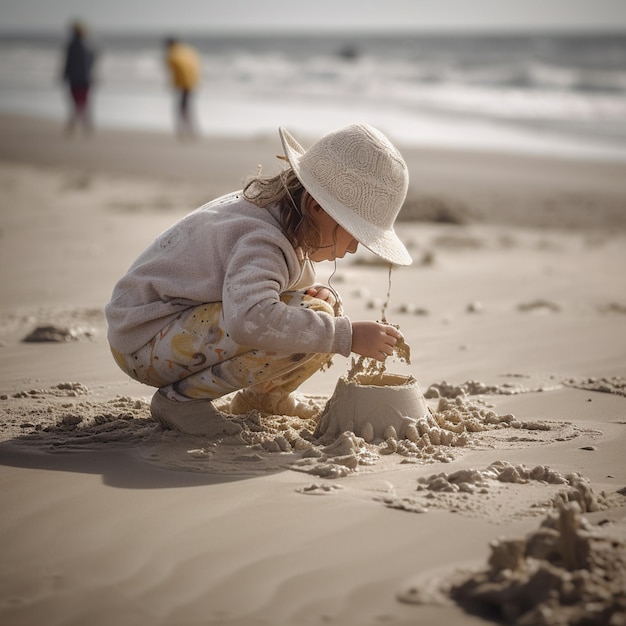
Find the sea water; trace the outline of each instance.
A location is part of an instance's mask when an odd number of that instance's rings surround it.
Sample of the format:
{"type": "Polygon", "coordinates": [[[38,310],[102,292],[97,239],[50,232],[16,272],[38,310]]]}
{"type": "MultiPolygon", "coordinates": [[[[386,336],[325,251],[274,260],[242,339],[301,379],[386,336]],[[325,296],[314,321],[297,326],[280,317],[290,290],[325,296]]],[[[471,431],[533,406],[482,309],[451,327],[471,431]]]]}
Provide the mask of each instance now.
{"type": "MultiPolygon", "coordinates": [[[[256,36],[206,34],[184,39],[201,53],[202,81],[192,105],[203,135],[273,135],[282,124],[298,137],[314,137],[349,123],[360,120],[375,125],[400,144],[563,155],[575,158],[626,159],[626,34],[463,35],[411,34],[256,36]]],[[[92,38],[98,53],[92,103],[96,126],[172,131],[174,123],[174,99],[166,72],[162,37],[153,35],[103,35],[92,38]]],[[[33,115],[61,121],[67,114],[67,102],[60,78],[64,47],[63,32],[55,35],[0,35],[0,111],[33,115]]]]}

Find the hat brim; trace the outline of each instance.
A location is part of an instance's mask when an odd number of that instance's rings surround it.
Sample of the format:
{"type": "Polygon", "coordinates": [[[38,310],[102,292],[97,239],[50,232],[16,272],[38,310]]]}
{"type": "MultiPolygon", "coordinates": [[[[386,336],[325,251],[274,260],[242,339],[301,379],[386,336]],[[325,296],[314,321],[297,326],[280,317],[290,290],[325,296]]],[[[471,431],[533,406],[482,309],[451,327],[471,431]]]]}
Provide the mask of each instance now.
{"type": "Polygon", "coordinates": [[[305,153],[304,149],[287,130],[281,127],[279,132],[285,155],[295,174],[304,187],[318,203],[336,222],[356,239],[363,246],[384,260],[392,264],[405,266],[410,265],[413,261],[407,249],[392,229],[385,229],[372,224],[352,211],[328,193],[306,169],[301,167],[300,159],[305,153]]]}

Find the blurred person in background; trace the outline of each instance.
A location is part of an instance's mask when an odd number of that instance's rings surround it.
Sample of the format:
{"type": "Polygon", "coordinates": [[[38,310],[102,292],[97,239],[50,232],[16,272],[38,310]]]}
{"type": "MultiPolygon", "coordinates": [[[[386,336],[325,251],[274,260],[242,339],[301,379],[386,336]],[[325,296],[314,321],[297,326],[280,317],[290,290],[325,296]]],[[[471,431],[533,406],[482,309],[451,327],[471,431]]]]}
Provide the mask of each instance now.
{"type": "Polygon", "coordinates": [[[93,81],[93,73],[96,57],[94,50],[87,43],[87,31],[85,25],[76,20],[70,27],[70,37],[66,47],[63,71],[63,80],[67,85],[69,93],[70,113],[67,128],[68,134],[73,132],[79,124],[86,132],[90,132],[94,129],[89,104],[89,96],[93,81]]]}
{"type": "Polygon", "coordinates": [[[198,85],[200,77],[200,61],[197,52],[190,46],[182,43],[172,36],[165,40],[166,54],[166,62],[170,73],[172,84],[177,94],[175,121],[177,132],[181,139],[195,136],[196,132],[191,113],[191,103],[192,95],[198,85]]]}

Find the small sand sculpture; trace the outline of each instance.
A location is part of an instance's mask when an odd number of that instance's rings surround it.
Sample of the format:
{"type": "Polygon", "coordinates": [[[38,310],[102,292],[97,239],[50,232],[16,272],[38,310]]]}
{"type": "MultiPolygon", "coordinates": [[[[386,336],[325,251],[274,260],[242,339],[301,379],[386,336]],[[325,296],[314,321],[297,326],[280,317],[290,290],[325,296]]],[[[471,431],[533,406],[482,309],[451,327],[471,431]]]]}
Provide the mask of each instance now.
{"type": "Polygon", "coordinates": [[[486,569],[459,570],[443,577],[431,574],[414,580],[398,594],[398,601],[414,604],[448,605],[454,601],[466,611],[496,622],[522,626],[623,626],[626,622],[626,545],[622,539],[610,535],[607,527],[592,524],[583,516],[579,502],[559,500],[556,507],[536,529],[523,538],[492,540],[486,569]]]}
{"type": "Polygon", "coordinates": [[[560,504],[557,513],[549,516],[538,529],[523,539],[493,541],[487,569],[451,585],[450,596],[466,610],[511,624],[549,626],[606,626],[619,626],[626,623],[626,546],[623,541],[605,536],[582,516],[578,503],[560,504]]]}
{"type": "Polygon", "coordinates": [[[417,420],[426,416],[430,412],[417,382],[413,377],[393,374],[374,374],[363,373],[357,376],[340,378],[319,420],[315,436],[334,439],[343,432],[350,431],[361,437],[368,443],[393,438],[409,439],[417,442],[420,436],[416,424],[417,420]]]}

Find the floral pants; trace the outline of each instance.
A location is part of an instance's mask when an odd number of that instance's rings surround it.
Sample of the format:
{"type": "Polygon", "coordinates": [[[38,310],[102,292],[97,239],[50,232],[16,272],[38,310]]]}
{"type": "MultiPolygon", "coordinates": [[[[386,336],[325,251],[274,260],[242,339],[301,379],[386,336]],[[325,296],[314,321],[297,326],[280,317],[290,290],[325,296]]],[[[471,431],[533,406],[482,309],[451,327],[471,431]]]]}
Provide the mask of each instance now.
{"type": "MultiPolygon", "coordinates": [[[[116,363],[132,378],[145,384],[161,388],[166,392],[171,390],[186,397],[195,399],[206,398],[214,399],[243,388],[251,388],[254,392],[269,393],[291,393],[317,371],[330,364],[332,355],[323,353],[303,353],[283,354],[238,345],[226,334],[221,301],[202,305],[186,310],[166,326],[147,344],[131,355],[124,355],[112,349],[116,363]]],[[[304,307],[334,315],[339,314],[326,302],[299,292],[287,292],[281,295],[281,301],[291,306],[304,307]]]]}

